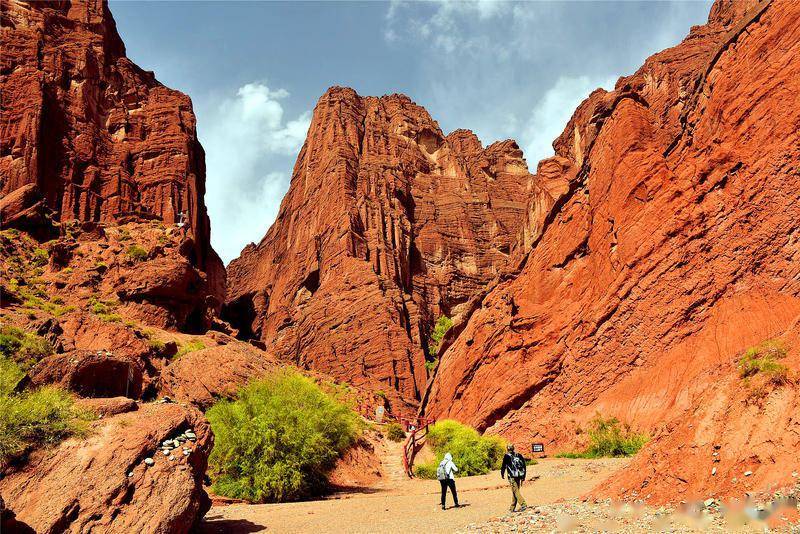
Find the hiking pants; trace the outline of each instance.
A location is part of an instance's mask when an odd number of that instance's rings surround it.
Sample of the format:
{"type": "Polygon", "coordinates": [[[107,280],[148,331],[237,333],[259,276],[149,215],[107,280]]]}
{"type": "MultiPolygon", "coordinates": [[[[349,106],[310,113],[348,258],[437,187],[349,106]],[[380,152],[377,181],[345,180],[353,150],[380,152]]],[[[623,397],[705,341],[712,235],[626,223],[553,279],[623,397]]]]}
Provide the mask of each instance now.
{"type": "Polygon", "coordinates": [[[522,507],[527,506],[526,502],[524,498],[521,493],[520,487],[523,479],[519,478],[514,478],[509,476],[508,479],[512,492],[512,500],[511,505],[509,510],[513,512],[518,504],[522,507]]]}
{"type": "Polygon", "coordinates": [[[458,498],[456,488],[455,479],[449,479],[444,480],[440,480],[441,488],[441,503],[442,507],[445,507],[446,497],[448,487],[450,488],[454,503],[457,507],[458,503],[458,498]]]}

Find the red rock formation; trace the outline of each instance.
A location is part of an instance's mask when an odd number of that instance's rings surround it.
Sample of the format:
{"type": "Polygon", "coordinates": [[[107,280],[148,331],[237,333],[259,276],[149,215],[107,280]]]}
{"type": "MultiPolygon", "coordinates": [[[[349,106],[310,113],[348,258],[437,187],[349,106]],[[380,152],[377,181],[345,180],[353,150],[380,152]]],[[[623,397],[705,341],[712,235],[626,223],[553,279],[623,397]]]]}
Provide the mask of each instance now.
{"type": "Polygon", "coordinates": [[[362,98],[350,89],[332,88],[318,102],[307,138],[296,163],[291,184],[274,225],[258,245],[250,244],[229,267],[227,317],[246,335],[252,333],[280,357],[306,367],[320,370],[341,380],[387,392],[398,411],[417,402],[425,385],[424,351],[432,325],[439,315],[459,316],[468,300],[504,266],[525,207],[523,200],[530,177],[520,150],[512,140],[483,147],[473,133],[461,129],[445,137],[426,111],[402,95],[362,98]]]}
{"type": "Polygon", "coordinates": [[[173,404],[147,404],[135,411],[104,418],[92,424],[92,434],[85,440],[67,440],[55,448],[36,451],[26,465],[0,479],[0,489],[6,504],[16,515],[16,519],[39,533],[102,531],[120,533],[140,532],[181,533],[189,532],[195,521],[208,510],[211,504],[201,484],[214,440],[208,424],[197,410],[173,404]],[[187,457],[179,453],[171,460],[158,449],[162,441],[173,438],[190,428],[195,431],[196,441],[190,443],[192,451],[187,457]],[[148,467],[143,460],[153,457],[153,465],[148,467]]]}
{"type": "MultiPolygon", "coordinates": [[[[74,220],[112,222],[129,217],[157,218],[168,224],[177,222],[182,211],[187,213],[188,226],[193,237],[193,263],[208,274],[220,305],[224,289],[224,268],[210,245],[210,226],[203,199],[205,187],[204,153],[196,137],[195,119],[189,97],[161,85],[151,72],[145,72],[125,57],[125,50],[105,1],[79,0],[68,2],[32,2],[2,0],[2,53],[0,61],[0,196],[6,197],[17,189],[35,184],[58,221],[74,220]]],[[[2,212],[4,221],[17,214],[2,212]]]]}
{"type": "MultiPolygon", "coordinates": [[[[714,370],[727,367],[748,346],[782,333],[800,312],[800,169],[797,162],[800,143],[800,76],[800,5],[793,2],[716,2],[705,26],[695,27],[680,45],[652,56],[636,74],[619,80],[613,92],[598,90],[580,105],[554,146],[557,156],[540,164],[519,246],[520,271],[487,294],[459,337],[443,357],[429,394],[426,414],[452,417],[526,443],[545,440],[550,451],[574,447],[578,439],[574,430],[597,412],[622,419],[649,433],[679,415],[703,417],[694,411],[713,398],[714,370]]],[[[655,496],[655,484],[685,484],[664,474],[648,481],[655,496]]],[[[755,433],[738,445],[762,456],[755,433]]]]}

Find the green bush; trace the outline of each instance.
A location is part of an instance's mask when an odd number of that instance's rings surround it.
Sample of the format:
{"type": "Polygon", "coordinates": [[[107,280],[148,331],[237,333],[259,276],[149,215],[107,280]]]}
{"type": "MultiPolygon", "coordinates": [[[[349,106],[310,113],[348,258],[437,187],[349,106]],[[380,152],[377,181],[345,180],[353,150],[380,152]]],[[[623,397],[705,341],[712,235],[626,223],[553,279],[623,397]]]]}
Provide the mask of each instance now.
{"type": "Polygon", "coordinates": [[[3,355],[0,359],[0,467],[30,449],[37,447],[52,445],[67,437],[75,435],[84,435],[88,429],[87,421],[93,417],[90,413],[79,410],[74,407],[73,398],[69,393],[56,387],[48,386],[18,394],[13,393],[14,388],[24,373],[11,359],[3,355]]]}
{"type": "Polygon", "coordinates": [[[588,434],[590,442],[586,450],[578,452],[566,452],[557,454],[556,457],[565,458],[586,458],[619,457],[631,456],[637,453],[647,442],[649,438],[646,434],[633,432],[627,424],[623,426],[617,418],[611,417],[607,419],[598,414],[589,424],[588,434]]]}
{"type": "Polygon", "coordinates": [[[431,425],[426,440],[436,454],[436,460],[426,464],[418,464],[413,471],[421,478],[435,478],[436,467],[443,458],[445,453],[450,452],[458,469],[457,476],[467,476],[484,474],[493,469],[499,468],[505,451],[505,442],[499,436],[481,436],[475,429],[452,420],[444,420],[431,425]]]}
{"type": "Polygon", "coordinates": [[[23,373],[44,357],[50,355],[53,351],[52,345],[44,338],[35,334],[23,331],[22,329],[6,325],[0,326],[0,355],[7,358],[21,368],[23,373]]]}
{"type": "Polygon", "coordinates": [[[437,472],[438,462],[430,462],[430,463],[416,464],[413,469],[414,474],[417,478],[426,479],[437,479],[437,472]]]}
{"type": "Polygon", "coordinates": [[[762,374],[771,380],[777,382],[783,382],[787,379],[788,373],[788,368],[777,361],[787,356],[787,351],[782,342],[778,340],[767,340],[756,346],[751,347],[747,349],[739,361],[738,367],[740,377],[744,379],[748,379],[759,374],[762,374]]]}
{"type": "Polygon", "coordinates": [[[445,316],[440,316],[436,323],[428,344],[428,353],[431,358],[435,358],[437,354],[441,341],[446,333],[453,325],[453,323],[451,319],[445,316]]]}
{"type": "Polygon", "coordinates": [[[432,372],[435,370],[438,363],[438,358],[434,358],[433,360],[426,360],[425,363],[425,367],[428,372],[432,372]]]}
{"type": "Polygon", "coordinates": [[[394,422],[392,422],[387,425],[386,429],[386,433],[387,437],[390,441],[397,442],[401,442],[407,437],[401,425],[394,422]]]}
{"type": "Polygon", "coordinates": [[[129,247],[126,252],[129,258],[134,261],[138,262],[146,260],[148,255],[148,251],[142,247],[138,245],[134,244],[129,247]]]}
{"type": "Polygon", "coordinates": [[[358,418],[356,414],[322,392],[317,384],[295,371],[279,370],[241,389],[236,400],[218,402],[206,414],[215,435],[215,445],[209,460],[214,493],[255,502],[277,502],[300,499],[320,492],[327,484],[327,474],[341,453],[353,444],[359,433],[358,418]]]}

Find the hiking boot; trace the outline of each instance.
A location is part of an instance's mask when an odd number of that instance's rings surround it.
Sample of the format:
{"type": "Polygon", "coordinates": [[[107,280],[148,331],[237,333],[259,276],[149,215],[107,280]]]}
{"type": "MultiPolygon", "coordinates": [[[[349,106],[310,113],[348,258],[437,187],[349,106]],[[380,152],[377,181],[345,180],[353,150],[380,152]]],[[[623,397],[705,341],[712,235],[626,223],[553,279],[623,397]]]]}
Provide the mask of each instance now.
{"type": "Polygon", "coordinates": [[[446,506],[445,505],[441,505],[441,509],[444,510],[446,510],[446,506]]]}
{"type": "Polygon", "coordinates": [[[521,512],[525,511],[528,508],[527,505],[522,505],[519,510],[521,512]]]}

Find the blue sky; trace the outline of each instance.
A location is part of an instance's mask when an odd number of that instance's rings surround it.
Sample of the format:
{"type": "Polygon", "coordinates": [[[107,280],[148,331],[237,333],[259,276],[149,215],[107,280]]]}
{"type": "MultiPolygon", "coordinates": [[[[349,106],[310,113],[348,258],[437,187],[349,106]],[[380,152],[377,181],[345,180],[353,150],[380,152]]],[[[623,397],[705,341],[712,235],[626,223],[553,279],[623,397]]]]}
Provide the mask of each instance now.
{"type": "Polygon", "coordinates": [[[212,243],[227,264],[249,242],[258,242],[274,220],[317,99],[331,85],[351,86],[364,96],[403,92],[425,107],[446,133],[458,128],[473,129],[486,146],[497,139],[515,138],[524,150],[530,168],[552,153],[551,142],[561,131],[578,103],[597,87],[612,88],[617,78],[634,72],[650,54],[679,43],[693,25],[705,23],[711,0],[675,2],[504,2],[490,0],[413,2],[149,2],[110,0],[111,9],[130,58],[144,69],[153,70],[162,83],[191,95],[197,116],[199,137],[205,149],[207,161],[207,202],[212,222],[212,243]]]}

